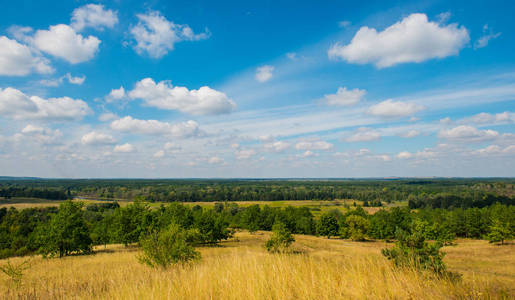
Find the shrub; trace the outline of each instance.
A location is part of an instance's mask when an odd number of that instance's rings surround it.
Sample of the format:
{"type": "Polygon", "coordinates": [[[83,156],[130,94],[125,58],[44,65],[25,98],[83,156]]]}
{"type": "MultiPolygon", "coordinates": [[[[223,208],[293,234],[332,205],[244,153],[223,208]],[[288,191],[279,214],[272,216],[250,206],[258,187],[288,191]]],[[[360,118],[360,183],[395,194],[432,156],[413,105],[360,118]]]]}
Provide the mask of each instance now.
{"type": "Polygon", "coordinates": [[[390,260],[393,260],[396,267],[413,267],[420,270],[429,270],[438,275],[443,275],[448,274],[446,271],[446,267],[442,259],[445,254],[439,251],[442,246],[441,242],[437,242],[430,244],[426,242],[424,236],[420,232],[416,232],[409,234],[402,230],[397,230],[397,237],[398,240],[395,247],[391,249],[382,249],[382,254],[390,260]]]}
{"type": "Polygon", "coordinates": [[[365,218],[361,216],[355,215],[351,215],[346,218],[347,229],[348,235],[353,241],[361,241],[365,240],[369,225],[369,221],[365,218]]]}
{"type": "Polygon", "coordinates": [[[288,230],[284,224],[279,222],[274,224],[272,228],[272,233],[273,231],[271,238],[264,244],[268,252],[275,253],[280,253],[289,252],[291,244],[296,240],[288,230]]]}
{"type": "Polygon", "coordinates": [[[138,256],[138,260],[143,263],[155,268],[159,267],[166,268],[173,264],[182,263],[187,263],[200,258],[200,253],[195,250],[193,246],[200,238],[198,230],[185,230],[173,222],[168,229],[160,232],[156,230],[140,240],[140,243],[143,251],[142,255],[138,256]]]}
{"type": "Polygon", "coordinates": [[[511,238],[510,226],[506,223],[504,223],[497,219],[494,219],[490,228],[490,232],[487,236],[487,238],[490,242],[491,243],[501,242],[501,244],[504,244],[504,241],[511,238]]]}

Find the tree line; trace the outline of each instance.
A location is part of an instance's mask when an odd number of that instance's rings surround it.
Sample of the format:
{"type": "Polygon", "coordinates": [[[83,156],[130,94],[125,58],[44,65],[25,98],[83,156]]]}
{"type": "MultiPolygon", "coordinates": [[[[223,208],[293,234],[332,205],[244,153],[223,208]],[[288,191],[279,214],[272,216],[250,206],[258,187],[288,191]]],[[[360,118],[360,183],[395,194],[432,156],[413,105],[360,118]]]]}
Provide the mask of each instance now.
{"type": "Polygon", "coordinates": [[[152,202],[198,202],[310,200],[356,199],[369,206],[379,206],[383,203],[389,203],[399,201],[408,201],[411,208],[429,208],[485,207],[497,202],[508,205],[515,205],[515,181],[511,179],[430,179],[366,180],[198,180],[189,180],[99,179],[89,180],[85,179],[71,180],[0,180],[0,197],[33,197],[58,200],[76,197],[89,197],[107,200],[121,199],[126,200],[142,200],[152,202]]]}
{"type": "Polygon", "coordinates": [[[515,206],[510,205],[496,204],[482,208],[433,209],[427,208],[413,211],[406,207],[402,208],[381,209],[374,214],[369,214],[359,206],[344,213],[335,209],[326,211],[315,217],[308,207],[294,207],[274,208],[267,206],[252,205],[247,207],[242,207],[233,202],[217,203],[211,208],[204,208],[198,205],[191,207],[177,203],[163,204],[154,210],[140,200],[121,208],[116,202],[93,204],[84,207],[80,202],[65,201],[59,207],[18,209],[5,207],[0,210],[0,258],[35,253],[40,253],[51,256],[63,256],[75,253],[90,253],[93,245],[146,243],[152,242],[151,236],[164,230],[170,230],[169,235],[177,236],[178,229],[192,233],[181,238],[192,239],[197,244],[215,244],[230,237],[234,229],[240,228],[254,232],[258,230],[271,230],[280,225],[281,229],[292,233],[324,236],[329,238],[336,237],[358,240],[372,239],[395,240],[399,230],[408,233],[416,232],[428,240],[437,240],[443,243],[451,243],[456,237],[477,238],[485,238],[500,242],[513,238],[515,231],[515,206]]]}

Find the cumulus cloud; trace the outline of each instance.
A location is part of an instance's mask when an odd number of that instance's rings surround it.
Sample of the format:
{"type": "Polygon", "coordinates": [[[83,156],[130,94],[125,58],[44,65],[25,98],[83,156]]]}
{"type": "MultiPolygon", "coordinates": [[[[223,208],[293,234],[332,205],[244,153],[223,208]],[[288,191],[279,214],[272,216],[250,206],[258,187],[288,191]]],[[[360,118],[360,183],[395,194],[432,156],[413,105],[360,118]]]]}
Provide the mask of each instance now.
{"type": "Polygon", "coordinates": [[[425,14],[416,13],[408,16],[402,20],[379,32],[375,29],[364,26],[359,29],[348,45],[335,44],[329,49],[328,54],[330,58],[339,58],[351,63],[363,64],[372,63],[378,68],[383,68],[402,63],[421,62],[434,58],[442,58],[457,54],[470,40],[468,31],[465,27],[454,24],[447,25],[429,21],[425,14]]]}
{"type": "Polygon", "coordinates": [[[163,122],[155,120],[143,120],[135,119],[127,115],[126,117],[116,120],[111,123],[111,129],[123,132],[128,132],[136,134],[151,135],[161,135],[185,138],[187,137],[198,136],[201,132],[198,123],[192,120],[184,122],[173,124],[167,122],[163,122]]]}
{"type": "Polygon", "coordinates": [[[269,65],[266,65],[259,67],[256,69],[256,72],[255,76],[256,80],[262,83],[267,81],[271,79],[273,75],[274,67],[269,65]]]}
{"type": "Polygon", "coordinates": [[[494,139],[498,137],[499,133],[493,130],[479,130],[474,127],[465,125],[460,126],[446,130],[442,130],[438,133],[438,137],[450,140],[461,142],[480,142],[494,139]]]}
{"type": "Polygon", "coordinates": [[[81,143],[85,145],[107,145],[116,143],[116,140],[110,135],[93,131],[84,135],[81,139],[81,143]]]}
{"type": "Polygon", "coordinates": [[[485,47],[488,45],[489,41],[498,38],[501,34],[500,32],[496,33],[494,33],[489,27],[486,23],[483,27],[483,34],[479,39],[475,41],[474,45],[474,49],[477,49],[485,47]]]}
{"type": "Polygon", "coordinates": [[[322,150],[327,151],[333,149],[334,145],[331,143],[324,141],[301,141],[296,144],[295,147],[298,150],[322,150]]]}
{"type": "Polygon", "coordinates": [[[264,146],[265,150],[275,152],[281,152],[287,149],[291,146],[290,143],[283,141],[274,141],[276,142],[272,142],[264,144],[264,146]]]}
{"type": "Polygon", "coordinates": [[[111,112],[107,112],[102,114],[98,117],[98,120],[103,122],[112,121],[120,118],[119,117],[119,116],[111,112]]]}
{"type": "Polygon", "coordinates": [[[0,36],[0,75],[9,76],[24,76],[34,72],[36,73],[45,74],[53,73],[54,71],[48,60],[34,53],[28,46],[18,43],[16,40],[10,39],[4,36],[0,36]]]}
{"type": "Polygon", "coordinates": [[[398,153],[396,157],[400,159],[408,159],[413,157],[413,154],[409,152],[405,151],[401,151],[403,152],[398,153]]]}
{"type": "Polygon", "coordinates": [[[208,161],[211,164],[221,164],[225,161],[222,158],[214,156],[215,157],[210,157],[208,161]]]}
{"type": "Polygon", "coordinates": [[[237,106],[225,93],[212,89],[208,86],[204,86],[195,91],[195,89],[189,90],[185,87],[172,86],[171,81],[163,81],[156,83],[152,78],[146,78],[136,83],[135,88],[129,92],[129,97],[133,99],[142,99],[147,105],[161,109],[176,110],[195,115],[204,115],[229,113],[237,106]]]}
{"type": "Polygon", "coordinates": [[[68,25],[62,24],[57,24],[59,25],[50,26],[48,30],[37,30],[33,38],[34,45],[40,50],[54,56],[65,60],[72,64],[75,64],[90,60],[94,57],[99,48],[100,40],[94,36],[83,37],[82,35],[77,33],[73,28],[68,25]]]}
{"type": "Polygon", "coordinates": [[[336,94],[332,94],[324,95],[327,104],[334,106],[349,106],[357,104],[364,96],[366,93],[366,91],[355,88],[356,89],[349,90],[345,87],[339,87],[336,94]]]}
{"type": "Polygon", "coordinates": [[[183,41],[195,41],[205,39],[209,37],[209,33],[207,31],[200,34],[195,34],[191,28],[187,25],[176,24],[168,20],[157,11],[152,11],[146,14],[138,14],[137,17],[139,21],[135,26],[131,28],[130,32],[136,42],[134,46],[135,51],[140,55],[145,53],[152,58],[160,58],[174,49],[175,43],[183,41]]]}
{"type": "Polygon", "coordinates": [[[43,99],[37,96],[29,96],[16,89],[8,87],[4,89],[0,89],[0,115],[16,119],[43,119],[56,121],[73,120],[81,119],[92,112],[87,103],[79,99],[74,99],[67,97],[43,99]]]}
{"type": "Polygon", "coordinates": [[[477,150],[476,153],[480,154],[481,155],[494,155],[511,154],[515,154],[515,145],[511,145],[504,147],[502,147],[498,145],[491,145],[487,147],[482,149],[477,150]]]}
{"type": "Polygon", "coordinates": [[[27,124],[21,131],[21,135],[18,134],[14,136],[15,140],[19,141],[22,139],[26,141],[30,141],[42,144],[55,144],[62,135],[59,129],[54,130],[38,126],[35,126],[31,124],[27,124]]]}
{"type": "Polygon", "coordinates": [[[156,152],[153,155],[154,158],[161,158],[165,156],[165,154],[164,150],[160,150],[156,152]]]}
{"type": "Polygon", "coordinates": [[[86,78],[86,76],[73,76],[69,73],[68,72],[65,76],[69,83],[77,85],[82,85],[84,82],[86,78]]]}
{"type": "Polygon", "coordinates": [[[382,135],[378,132],[370,128],[361,127],[363,128],[358,128],[353,134],[345,139],[348,142],[364,142],[375,141],[380,140],[381,136],[382,135]]]}
{"type": "Polygon", "coordinates": [[[313,152],[309,150],[306,151],[299,155],[296,156],[300,157],[305,158],[316,156],[318,156],[318,154],[313,152]]]}
{"type": "Polygon", "coordinates": [[[510,123],[515,122],[515,113],[514,113],[506,111],[502,113],[492,114],[483,112],[461,120],[460,121],[459,123],[466,124],[470,123],[475,124],[487,124],[506,123],[510,123]]]}
{"type": "Polygon", "coordinates": [[[126,143],[122,145],[117,145],[113,148],[113,152],[118,153],[130,153],[135,151],[135,150],[134,146],[128,143],[126,143]]]}
{"type": "Polygon", "coordinates": [[[402,134],[398,135],[404,138],[412,138],[417,136],[421,133],[417,130],[409,130],[409,131],[401,133],[402,134]]]}
{"type": "Polygon", "coordinates": [[[72,13],[71,23],[71,27],[78,31],[80,31],[85,28],[89,27],[101,30],[105,27],[108,28],[112,28],[118,23],[118,19],[117,12],[109,9],[105,9],[103,5],[99,4],[88,4],[74,10],[72,13]]]}
{"type": "Polygon", "coordinates": [[[372,106],[368,109],[368,113],[372,115],[383,117],[391,118],[400,117],[406,117],[425,109],[424,106],[413,103],[404,102],[398,101],[393,101],[392,99],[388,99],[372,106]]]}
{"type": "Polygon", "coordinates": [[[239,160],[243,160],[248,159],[255,155],[257,155],[256,154],[255,150],[251,149],[243,149],[241,150],[237,150],[235,153],[236,158],[239,160]]]}
{"type": "Polygon", "coordinates": [[[107,102],[112,102],[126,98],[126,92],[123,86],[119,86],[121,87],[117,89],[112,89],[108,95],[105,98],[107,102]]]}

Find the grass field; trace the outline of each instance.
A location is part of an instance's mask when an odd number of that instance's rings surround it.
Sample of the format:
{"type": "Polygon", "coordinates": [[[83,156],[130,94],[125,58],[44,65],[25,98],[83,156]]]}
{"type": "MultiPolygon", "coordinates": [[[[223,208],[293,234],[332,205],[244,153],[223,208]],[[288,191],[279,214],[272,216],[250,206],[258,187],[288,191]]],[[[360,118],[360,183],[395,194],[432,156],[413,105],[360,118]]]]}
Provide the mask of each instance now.
{"type": "MultiPolygon", "coordinates": [[[[362,205],[361,201],[349,199],[340,199],[331,201],[315,200],[299,200],[277,201],[232,201],[228,203],[237,203],[239,206],[244,207],[257,204],[261,206],[267,205],[271,207],[283,207],[292,206],[297,207],[304,206],[309,208],[315,216],[325,211],[332,209],[337,209],[343,212],[347,210],[346,206],[352,208],[354,203],[358,205],[362,205]]],[[[19,209],[35,207],[43,207],[58,206],[63,201],[55,201],[43,199],[29,198],[13,198],[8,200],[4,199],[0,199],[0,208],[5,207],[14,207],[19,209]]],[[[199,205],[203,207],[213,207],[216,202],[180,202],[183,204],[189,206],[199,205]]],[[[81,199],[76,199],[73,201],[79,201],[86,204],[106,202],[105,200],[81,199]]],[[[363,207],[369,213],[374,213],[380,209],[380,207],[363,207]]],[[[396,202],[388,205],[387,207],[402,206],[406,206],[408,202],[396,202]]],[[[121,206],[125,206],[133,202],[124,200],[118,202],[121,206]]],[[[166,205],[167,203],[147,203],[151,207],[157,207],[162,204],[166,205]]]]}
{"type": "MultiPolygon", "coordinates": [[[[463,280],[454,283],[410,270],[397,270],[380,255],[380,249],[385,247],[385,242],[356,242],[297,235],[294,248],[302,254],[274,255],[266,253],[262,245],[270,233],[262,232],[255,234],[240,232],[231,240],[223,243],[218,247],[201,247],[202,260],[191,265],[173,267],[167,270],[152,269],[137,262],[138,249],[115,245],[97,248],[95,255],[51,259],[33,258],[20,286],[16,288],[4,275],[0,273],[0,298],[13,299],[60,299],[65,298],[88,299],[320,299],[509,299],[515,297],[515,245],[495,246],[485,241],[459,240],[457,246],[447,247],[443,250],[448,253],[445,260],[451,270],[463,274],[463,280]]],[[[18,263],[28,258],[12,258],[11,262],[18,263]]]]}

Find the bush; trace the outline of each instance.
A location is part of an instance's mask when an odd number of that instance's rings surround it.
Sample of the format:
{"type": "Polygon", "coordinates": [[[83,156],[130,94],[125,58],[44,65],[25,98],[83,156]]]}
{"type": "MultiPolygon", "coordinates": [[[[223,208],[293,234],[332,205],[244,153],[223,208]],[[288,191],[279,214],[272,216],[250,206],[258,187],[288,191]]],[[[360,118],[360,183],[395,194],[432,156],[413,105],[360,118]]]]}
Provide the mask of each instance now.
{"type": "Polygon", "coordinates": [[[446,271],[446,267],[442,259],[443,259],[444,253],[440,252],[442,245],[439,241],[432,244],[425,242],[424,236],[420,232],[416,232],[409,234],[402,230],[397,230],[397,237],[398,240],[395,247],[391,249],[382,249],[382,254],[390,260],[393,260],[396,267],[413,267],[420,270],[429,270],[438,275],[443,275],[448,274],[446,271]]]}
{"type": "Polygon", "coordinates": [[[270,239],[264,244],[268,252],[275,253],[284,253],[289,251],[291,245],[295,240],[295,239],[290,232],[283,223],[275,223],[272,228],[272,235],[270,239]]]}
{"type": "Polygon", "coordinates": [[[351,215],[346,218],[347,229],[348,235],[353,241],[361,241],[365,240],[369,225],[369,221],[365,218],[361,216],[355,215],[351,215]]]}
{"type": "Polygon", "coordinates": [[[187,263],[200,258],[200,253],[195,250],[193,246],[200,238],[198,230],[185,230],[173,222],[168,229],[160,232],[155,231],[140,240],[140,242],[143,252],[144,253],[137,258],[140,262],[155,268],[159,267],[166,268],[173,264],[182,263],[187,263]]]}

